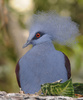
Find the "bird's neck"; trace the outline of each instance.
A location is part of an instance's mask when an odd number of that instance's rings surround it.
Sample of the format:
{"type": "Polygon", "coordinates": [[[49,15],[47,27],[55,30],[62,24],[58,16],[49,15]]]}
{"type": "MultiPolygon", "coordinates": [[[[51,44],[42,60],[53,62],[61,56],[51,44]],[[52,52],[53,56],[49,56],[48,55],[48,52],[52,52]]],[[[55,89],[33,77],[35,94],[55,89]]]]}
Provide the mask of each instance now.
{"type": "Polygon", "coordinates": [[[52,41],[47,41],[43,42],[32,47],[32,48],[36,48],[45,49],[50,49],[48,48],[53,49],[55,49],[53,44],[52,41]]]}

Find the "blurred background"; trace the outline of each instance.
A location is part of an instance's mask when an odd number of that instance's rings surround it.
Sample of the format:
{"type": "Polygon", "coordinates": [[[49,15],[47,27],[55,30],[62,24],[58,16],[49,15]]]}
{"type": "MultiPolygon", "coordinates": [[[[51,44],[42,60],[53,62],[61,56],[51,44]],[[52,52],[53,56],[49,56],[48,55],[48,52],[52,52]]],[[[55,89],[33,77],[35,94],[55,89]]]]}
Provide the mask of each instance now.
{"type": "Polygon", "coordinates": [[[30,18],[32,17],[33,13],[35,13],[39,11],[43,11],[56,10],[60,15],[65,16],[71,16],[72,20],[79,24],[79,30],[81,34],[77,39],[78,43],[77,43],[70,47],[64,46],[62,46],[58,44],[54,44],[56,49],[61,51],[65,53],[69,58],[71,63],[72,75],[73,82],[83,82],[83,0],[0,0],[0,90],[8,92],[19,92],[19,88],[17,84],[15,73],[15,67],[18,60],[21,57],[32,47],[30,46],[26,47],[28,48],[22,49],[23,44],[24,44],[28,37],[29,32],[29,28],[30,18]],[[26,22],[28,22],[27,29],[26,26],[26,22]]]}

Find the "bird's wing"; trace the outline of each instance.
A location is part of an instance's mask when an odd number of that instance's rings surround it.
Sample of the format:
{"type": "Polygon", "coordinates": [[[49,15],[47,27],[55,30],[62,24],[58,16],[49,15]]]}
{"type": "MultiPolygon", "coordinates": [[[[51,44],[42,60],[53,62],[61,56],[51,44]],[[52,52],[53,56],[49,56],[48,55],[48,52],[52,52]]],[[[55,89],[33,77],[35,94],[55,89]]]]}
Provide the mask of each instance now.
{"type": "Polygon", "coordinates": [[[19,60],[18,63],[17,63],[15,71],[17,80],[19,87],[22,87],[20,85],[19,74],[19,68],[20,70],[19,64],[19,60]]]}
{"type": "Polygon", "coordinates": [[[71,67],[70,62],[67,56],[63,53],[65,58],[65,66],[67,70],[68,76],[68,80],[71,76],[71,67]]]}

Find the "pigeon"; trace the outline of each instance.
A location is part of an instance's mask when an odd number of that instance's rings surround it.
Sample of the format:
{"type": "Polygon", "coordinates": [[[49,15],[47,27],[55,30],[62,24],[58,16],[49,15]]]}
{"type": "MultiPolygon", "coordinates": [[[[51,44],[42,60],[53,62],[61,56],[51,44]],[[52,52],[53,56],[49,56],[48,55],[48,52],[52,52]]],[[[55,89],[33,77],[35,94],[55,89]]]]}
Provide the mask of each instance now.
{"type": "Polygon", "coordinates": [[[72,43],[78,35],[79,34],[78,25],[74,22],[72,21],[70,17],[67,17],[61,16],[55,12],[49,11],[47,12],[39,12],[36,14],[34,14],[31,20],[30,28],[29,32],[29,36],[27,41],[24,45],[23,48],[27,47],[28,45],[32,44],[33,46],[25,55],[20,58],[16,66],[16,71],[15,69],[17,81],[19,86],[22,90],[23,91],[27,94],[28,93],[33,94],[41,89],[41,84],[50,83],[54,82],[58,80],[62,79],[62,83],[70,79],[71,75],[71,67],[70,62],[68,58],[63,52],[56,50],[56,49],[53,44],[53,41],[59,44],[64,45],[68,45],[72,43]]]}

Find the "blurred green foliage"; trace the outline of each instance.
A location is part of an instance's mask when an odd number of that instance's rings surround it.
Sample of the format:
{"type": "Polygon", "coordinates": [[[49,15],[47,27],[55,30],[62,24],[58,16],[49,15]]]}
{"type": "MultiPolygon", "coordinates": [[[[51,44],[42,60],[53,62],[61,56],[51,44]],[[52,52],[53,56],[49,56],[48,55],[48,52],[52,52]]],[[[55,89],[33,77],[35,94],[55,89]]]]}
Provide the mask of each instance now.
{"type": "MultiPolygon", "coordinates": [[[[39,11],[43,11],[56,10],[59,14],[63,14],[65,17],[65,15],[69,16],[69,15],[71,16],[73,21],[77,22],[79,25],[79,29],[81,34],[77,39],[78,41],[79,42],[70,47],[64,46],[58,45],[60,44],[55,43],[55,47],[56,49],[61,51],[65,53],[70,59],[72,67],[72,75],[74,82],[77,80],[81,82],[83,82],[83,63],[83,0],[33,0],[34,6],[34,10],[33,8],[34,13],[38,12],[39,11]]],[[[15,49],[14,41],[12,41],[12,39],[9,33],[9,29],[8,26],[9,20],[10,20],[8,16],[10,13],[10,12],[14,14],[17,18],[19,24],[21,28],[25,29],[26,28],[25,26],[24,19],[28,12],[19,12],[13,8],[9,6],[9,0],[0,0],[3,2],[0,2],[0,90],[4,90],[8,92],[18,92],[18,88],[15,76],[15,72],[14,72],[16,64],[18,57],[16,52],[15,49]]]]}

